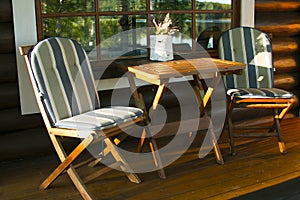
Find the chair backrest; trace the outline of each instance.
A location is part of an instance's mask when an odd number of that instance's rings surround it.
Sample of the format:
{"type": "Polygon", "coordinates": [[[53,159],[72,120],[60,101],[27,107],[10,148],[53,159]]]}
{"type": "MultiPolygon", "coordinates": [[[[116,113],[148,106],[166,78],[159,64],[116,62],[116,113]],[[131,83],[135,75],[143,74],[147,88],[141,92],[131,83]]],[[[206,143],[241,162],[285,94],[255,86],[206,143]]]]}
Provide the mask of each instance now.
{"type": "Polygon", "coordinates": [[[66,38],[53,37],[43,40],[34,46],[30,54],[30,62],[33,75],[38,89],[42,98],[43,104],[51,122],[54,123],[59,120],[73,116],[85,112],[93,110],[100,107],[100,103],[95,84],[93,75],[88,58],[84,50],[76,41],[66,38]]]}
{"type": "Polygon", "coordinates": [[[205,49],[216,49],[217,45],[217,43],[222,32],[220,28],[216,26],[212,26],[207,28],[202,32],[201,33],[197,39],[197,43],[198,43],[205,49]],[[212,40],[212,41],[209,40],[213,39],[212,40]]]}
{"type": "Polygon", "coordinates": [[[236,28],[230,29],[222,33],[219,41],[218,52],[221,59],[234,61],[241,62],[247,64],[247,68],[244,71],[242,75],[232,75],[224,77],[223,78],[226,88],[268,88],[273,87],[274,82],[273,77],[274,70],[273,63],[271,41],[267,34],[257,29],[248,27],[238,27],[236,28]]]}

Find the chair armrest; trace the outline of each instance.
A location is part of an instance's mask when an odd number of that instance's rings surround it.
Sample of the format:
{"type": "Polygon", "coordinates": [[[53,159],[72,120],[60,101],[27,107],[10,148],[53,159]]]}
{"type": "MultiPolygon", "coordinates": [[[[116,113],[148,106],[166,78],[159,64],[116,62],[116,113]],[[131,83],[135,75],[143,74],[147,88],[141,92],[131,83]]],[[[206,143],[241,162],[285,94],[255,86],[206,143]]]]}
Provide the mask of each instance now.
{"type": "Polygon", "coordinates": [[[29,52],[33,46],[34,45],[29,45],[31,46],[21,46],[19,47],[19,51],[22,56],[27,55],[28,55],[29,52]]]}

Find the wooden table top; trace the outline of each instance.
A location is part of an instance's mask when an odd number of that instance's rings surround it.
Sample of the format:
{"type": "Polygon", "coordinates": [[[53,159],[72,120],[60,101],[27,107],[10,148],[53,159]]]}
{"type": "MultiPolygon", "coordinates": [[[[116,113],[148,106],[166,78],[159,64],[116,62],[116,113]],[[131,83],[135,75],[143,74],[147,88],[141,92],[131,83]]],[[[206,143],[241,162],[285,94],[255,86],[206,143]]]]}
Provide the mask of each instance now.
{"type": "Polygon", "coordinates": [[[240,74],[244,68],[245,68],[246,64],[213,58],[195,58],[180,60],[175,60],[163,62],[159,62],[149,61],[146,57],[141,59],[133,59],[118,61],[117,60],[116,65],[134,74],[137,78],[141,78],[143,80],[160,80],[169,78],[174,77],[180,77],[190,75],[194,75],[198,74],[202,77],[209,77],[219,71],[222,75],[233,74],[240,74]]]}

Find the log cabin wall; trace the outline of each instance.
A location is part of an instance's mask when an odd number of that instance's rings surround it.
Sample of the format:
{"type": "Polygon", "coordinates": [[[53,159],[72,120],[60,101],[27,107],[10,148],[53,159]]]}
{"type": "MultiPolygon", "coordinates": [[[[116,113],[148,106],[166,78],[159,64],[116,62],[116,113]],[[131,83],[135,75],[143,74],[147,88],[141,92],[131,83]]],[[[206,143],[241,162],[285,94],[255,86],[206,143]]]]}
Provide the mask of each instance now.
{"type": "Polygon", "coordinates": [[[19,158],[47,151],[52,148],[49,143],[49,139],[45,131],[41,118],[39,114],[29,115],[21,115],[19,99],[16,58],[16,51],[14,41],[13,16],[12,11],[12,0],[1,0],[0,3],[0,75],[0,160],[3,160],[19,158]]]}
{"type": "MultiPolygon", "coordinates": [[[[275,69],[276,69],[274,78],[276,87],[288,90],[294,93],[299,100],[300,90],[299,84],[300,64],[300,1],[298,0],[292,1],[276,0],[278,1],[264,0],[255,0],[255,27],[267,33],[271,38],[272,42],[274,65],[275,69]]],[[[299,109],[297,105],[293,109],[295,115],[298,115],[299,109]]]]}
{"type": "MultiPolygon", "coordinates": [[[[12,2],[11,0],[1,0],[0,3],[0,93],[0,160],[4,160],[20,158],[27,156],[39,155],[51,152],[53,148],[50,142],[41,118],[39,114],[27,115],[21,115],[19,99],[16,59],[15,60],[16,52],[14,41],[12,2]]],[[[293,92],[299,97],[299,76],[300,72],[299,59],[299,29],[300,24],[299,1],[268,1],[256,0],[256,27],[269,33],[272,37],[274,55],[275,67],[277,69],[275,77],[275,85],[293,92]]],[[[146,97],[146,101],[150,102],[155,90],[151,85],[144,93],[146,97]]],[[[109,100],[110,94],[103,94],[102,103],[106,104],[109,100]]],[[[167,106],[173,105],[171,96],[165,96],[167,106]]],[[[252,118],[256,117],[262,113],[253,113],[252,118]]],[[[254,121],[258,122],[257,117],[254,121]]],[[[249,115],[244,117],[250,117],[249,115]]]]}
{"type": "MultiPolygon", "coordinates": [[[[275,0],[255,0],[255,28],[259,29],[265,32],[270,36],[272,43],[274,66],[276,70],[274,76],[275,87],[281,88],[293,92],[296,96],[298,102],[300,95],[299,79],[300,73],[300,55],[299,57],[300,49],[299,45],[300,39],[300,1],[298,0],[293,1],[275,0]]],[[[255,109],[245,112],[237,110],[233,116],[233,121],[240,121],[240,123],[250,123],[271,122],[271,114],[272,113],[255,109]],[[257,120],[258,115],[260,120],[257,120]]],[[[299,106],[297,102],[293,109],[287,114],[286,118],[299,116],[299,106]]]]}

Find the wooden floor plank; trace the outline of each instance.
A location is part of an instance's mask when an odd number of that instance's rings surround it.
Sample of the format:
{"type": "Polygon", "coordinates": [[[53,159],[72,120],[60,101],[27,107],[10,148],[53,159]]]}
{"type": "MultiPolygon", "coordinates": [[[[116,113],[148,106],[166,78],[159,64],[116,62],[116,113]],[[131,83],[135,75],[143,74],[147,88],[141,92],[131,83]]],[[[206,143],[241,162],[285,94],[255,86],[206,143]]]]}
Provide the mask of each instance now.
{"type": "MultiPolygon", "coordinates": [[[[142,173],[138,175],[142,179],[142,183],[138,184],[131,183],[124,174],[124,173],[114,170],[94,180],[87,184],[88,189],[96,199],[100,199],[119,200],[123,199],[134,200],[173,199],[177,200],[212,199],[230,199],[251,193],[256,194],[255,192],[300,177],[300,118],[283,120],[282,130],[288,153],[284,155],[279,154],[276,138],[252,139],[236,139],[237,149],[237,155],[232,157],[229,153],[229,147],[227,143],[219,144],[225,161],[225,165],[218,165],[215,161],[213,152],[201,159],[197,158],[202,136],[197,137],[191,147],[180,158],[170,165],[165,168],[167,179],[163,180],[159,178],[157,172],[142,173]]],[[[66,174],[61,176],[46,190],[38,190],[40,184],[58,164],[59,162],[55,155],[49,155],[44,157],[29,158],[0,163],[0,199],[81,199],[81,197],[66,174]]],[[[96,169],[85,166],[79,169],[79,175],[85,175],[96,169]]],[[[159,139],[157,144],[164,144],[164,142],[159,139]]],[[[291,191],[289,194],[300,194],[295,191],[291,191]]],[[[97,170],[103,166],[96,166],[97,170]]],[[[289,187],[293,190],[297,187],[289,187]]],[[[261,192],[256,195],[263,195],[261,192]]]]}

